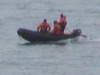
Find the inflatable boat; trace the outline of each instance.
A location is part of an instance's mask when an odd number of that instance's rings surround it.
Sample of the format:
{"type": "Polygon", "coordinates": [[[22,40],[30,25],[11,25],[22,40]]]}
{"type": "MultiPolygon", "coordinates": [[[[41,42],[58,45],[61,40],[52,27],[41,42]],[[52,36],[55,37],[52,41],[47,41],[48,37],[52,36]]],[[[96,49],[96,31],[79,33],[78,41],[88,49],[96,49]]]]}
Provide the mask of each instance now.
{"type": "Polygon", "coordinates": [[[57,41],[61,40],[74,38],[80,36],[82,32],[81,29],[75,29],[71,32],[73,33],[67,34],[58,34],[60,35],[56,34],[48,33],[44,33],[40,32],[27,29],[23,28],[19,28],[17,31],[18,35],[20,36],[24,39],[30,42],[40,42],[53,41],[57,41]]]}

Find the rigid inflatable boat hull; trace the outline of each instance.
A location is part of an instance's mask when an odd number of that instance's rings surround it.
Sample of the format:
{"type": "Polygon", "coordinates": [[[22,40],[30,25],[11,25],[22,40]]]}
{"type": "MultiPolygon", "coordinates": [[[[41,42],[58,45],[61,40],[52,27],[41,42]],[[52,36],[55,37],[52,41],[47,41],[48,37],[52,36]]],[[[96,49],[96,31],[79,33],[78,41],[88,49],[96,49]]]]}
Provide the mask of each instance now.
{"type": "Polygon", "coordinates": [[[49,33],[44,33],[30,30],[22,28],[20,28],[20,30],[19,28],[17,32],[18,34],[18,35],[22,37],[24,39],[31,42],[37,41],[41,42],[42,41],[46,42],[44,41],[57,41],[67,39],[74,38],[80,35],[81,34],[81,30],[79,29],[77,29],[76,33],[73,29],[74,32],[70,35],[61,34],[63,35],[57,35],[49,33]]]}

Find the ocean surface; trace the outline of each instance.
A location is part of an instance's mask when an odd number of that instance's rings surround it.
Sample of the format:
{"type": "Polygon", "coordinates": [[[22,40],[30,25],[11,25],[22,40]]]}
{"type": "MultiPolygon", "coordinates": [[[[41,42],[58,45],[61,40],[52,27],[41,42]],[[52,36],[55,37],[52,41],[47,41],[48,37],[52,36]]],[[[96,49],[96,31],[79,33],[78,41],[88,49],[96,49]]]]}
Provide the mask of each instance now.
{"type": "Polygon", "coordinates": [[[100,73],[100,0],[0,0],[0,75],[99,75],[100,73]],[[74,30],[78,28],[82,30],[82,34],[87,36],[87,38],[81,37],[74,39],[64,40],[56,42],[38,43],[30,43],[27,41],[21,38],[17,35],[17,30],[20,28],[24,28],[32,30],[36,30],[37,29],[37,25],[43,21],[46,18],[48,22],[51,26],[53,29],[53,21],[55,20],[59,20],[61,12],[62,13],[67,16],[67,23],[68,21],[67,27],[65,31],[67,33],[74,30]]]}

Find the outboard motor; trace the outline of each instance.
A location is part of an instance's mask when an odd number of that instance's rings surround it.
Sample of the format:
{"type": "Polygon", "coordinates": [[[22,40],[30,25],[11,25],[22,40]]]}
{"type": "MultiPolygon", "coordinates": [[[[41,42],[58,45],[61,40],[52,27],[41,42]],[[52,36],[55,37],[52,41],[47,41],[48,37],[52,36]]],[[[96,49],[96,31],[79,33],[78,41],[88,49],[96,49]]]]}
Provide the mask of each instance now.
{"type": "Polygon", "coordinates": [[[82,34],[82,33],[81,29],[74,29],[72,34],[78,36],[82,34]]]}

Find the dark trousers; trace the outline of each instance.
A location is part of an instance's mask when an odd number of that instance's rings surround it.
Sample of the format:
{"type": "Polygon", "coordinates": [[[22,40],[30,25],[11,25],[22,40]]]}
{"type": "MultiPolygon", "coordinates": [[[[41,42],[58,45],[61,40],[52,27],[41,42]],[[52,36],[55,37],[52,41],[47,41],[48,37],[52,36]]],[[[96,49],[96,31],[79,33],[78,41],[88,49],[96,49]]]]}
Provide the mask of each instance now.
{"type": "Polygon", "coordinates": [[[67,23],[61,23],[63,24],[59,24],[61,28],[61,30],[59,31],[64,32],[65,28],[67,23]]]}

